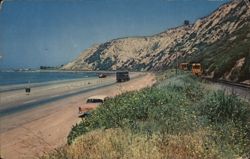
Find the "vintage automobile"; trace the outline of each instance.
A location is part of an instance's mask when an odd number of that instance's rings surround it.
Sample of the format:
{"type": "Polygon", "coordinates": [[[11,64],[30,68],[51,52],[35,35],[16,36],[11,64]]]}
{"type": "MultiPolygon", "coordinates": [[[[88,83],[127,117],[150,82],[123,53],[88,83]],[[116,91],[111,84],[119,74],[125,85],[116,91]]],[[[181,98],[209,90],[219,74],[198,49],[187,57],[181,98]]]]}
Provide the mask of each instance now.
{"type": "Polygon", "coordinates": [[[98,106],[103,103],[108,99],[111,97],[104,95],[95,95],[97,96],[92,96],[87,99],[86,104],[78,108],[79,114],[78,116],[81,118],[88,116],[90,116],[91,115],[89,111],[94,109],[98,106]]]}
{"type": "Polygon", "coordinates": [[[102,73],[97,76],[100,78],[106,78],[107,76],[108,75],[102,73]]]}

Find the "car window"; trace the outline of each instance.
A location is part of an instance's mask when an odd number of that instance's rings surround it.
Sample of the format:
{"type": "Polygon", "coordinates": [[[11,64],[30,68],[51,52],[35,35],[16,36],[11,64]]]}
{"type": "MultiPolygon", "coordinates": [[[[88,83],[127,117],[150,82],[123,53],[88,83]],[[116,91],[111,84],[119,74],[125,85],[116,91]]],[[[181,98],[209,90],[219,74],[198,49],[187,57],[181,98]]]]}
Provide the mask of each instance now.
{"type": "Polygon", "coordinates": [[[88,98],[87,103],[103,103],[103,100],[101,99],[89,99],[88,98]]]}

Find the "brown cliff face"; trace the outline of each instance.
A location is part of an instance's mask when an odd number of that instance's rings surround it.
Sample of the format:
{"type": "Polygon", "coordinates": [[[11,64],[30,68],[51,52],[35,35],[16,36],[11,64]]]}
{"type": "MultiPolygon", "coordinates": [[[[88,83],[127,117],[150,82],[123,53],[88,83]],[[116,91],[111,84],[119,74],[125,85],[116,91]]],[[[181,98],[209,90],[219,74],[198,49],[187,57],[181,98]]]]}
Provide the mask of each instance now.
{"type": "Polygon", "coordinates": [[[173,28],[161,33],[152,36],[138,37],[131,37],[112,40],[102,44],[94,46],[86,50],[75,60],[65,65],[62,69],[71,70],[114,70],[118,69],[137,70],[157,70],[166,69],[170,67],[174,64],[177,54],[180,62],[200,62],[202,63],[207,74],[211,75],[215,78],[223,78],[235,81],[243,81],[250,78],[247,74],[250,74],[250,21],[250,9],[243,0],[238,0],[225,4],[220,7],[210,15],[196,21],[193,25],[183,26],[173,28]],[[241,61],[241,65],[237,64],[243,58],[245,59],[241,61]]]}

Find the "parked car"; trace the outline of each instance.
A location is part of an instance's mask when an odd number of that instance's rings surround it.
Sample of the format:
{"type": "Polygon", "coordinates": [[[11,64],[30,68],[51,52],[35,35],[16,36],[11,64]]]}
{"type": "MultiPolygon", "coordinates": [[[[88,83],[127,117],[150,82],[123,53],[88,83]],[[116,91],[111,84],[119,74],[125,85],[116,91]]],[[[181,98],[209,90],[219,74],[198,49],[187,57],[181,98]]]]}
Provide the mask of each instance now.
{"type": "Polygon", "coordinates": [[[78,108],[79,114],[78,116],[81,118],[88,116],[92,115],[89,112],[89,111],[94,109],[99,105],[103,103],[108,99],[111,98],[105,95],[95,95],[97,96],[92,96],[87,99],[86,104],[78,108]]]}
{"type": "Polygon", "coordinates": [[[108,76],[105,74],[99,74],[98,77],[101,78],[106,78],[108,76]]]}

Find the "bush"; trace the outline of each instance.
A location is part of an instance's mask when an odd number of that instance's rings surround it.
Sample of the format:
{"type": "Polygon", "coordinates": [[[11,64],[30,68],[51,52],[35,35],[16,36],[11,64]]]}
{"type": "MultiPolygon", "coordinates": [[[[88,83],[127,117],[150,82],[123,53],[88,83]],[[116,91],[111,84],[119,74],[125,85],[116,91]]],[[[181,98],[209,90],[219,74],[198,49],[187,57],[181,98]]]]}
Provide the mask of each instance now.
{"type": "MultiPolygon", "coordinates": [[[[100,158],[111,155],[117,158],[132,158],[137,153],[136,157],[143,158],[152,157],[150,153],[155,153],[154,158],[161,158],[165,157],[174,158],[234,158],[249,155],[250,139],[250,109],[249,105],[238,98],[234,95],[226,95],[223,91],[211,92],[203,89],[202,85],[197,78],[187,75],[182,75],[163,80],[153,88],[146,88],[140,91],[125,93],[109,100],[92,112],[92,115],[73,127],[68,137],[69,148],[66,151],[67,155],[74,155],[69,150],[77,151],[76,158],[80,158],[87,155],[93,158],[100,158]],[[109,147],[106,153],[102,147],[98,146],[100,142],[109,147]],[[147,155],[142,152],[143,146],[150,147],[147,155]],[[98,132],[97,136],[87,137],[94,132],[98,132]],[[89,149],[85,152],[78,152],[78,149],[89,149]],[[135,144],[133,149],[129,148],[131,144],[135,144]],[[114,134],[114,135],[109,135],[108,131],[114,134]],[[112,141],[108,139],[112,136],[112,141]]],[[[65,151],[58,153],[64,155],[65,151]]]]}
{"type": "Polygon", "coordinates": [[[240,122],[244,124],[246,124],[250,114],[248,106],[243,102],[235,95],[226,95],[224,91],[217,91],[205,98],[204,102],[200,105],[200,109],[201,115],[206,116],[210,121],[215,122],[220,122],[222,123],[226,121],[240,122]]]}
{"type": "Polygon", "coordinates": [[[161,87],[146,88],[140,91],[125,93],[110,100],[109,100],[92,112],[93,115],[80,123],[74,126],[68,137],[68,143],[71,144],[75,138],[91,130],[97,129],[122,128],[130,128],[134,132],[140,132],[142,133],[150,131],[166,131],[171,134],[183,132],[191,130],[195,127],[194,116],[192,109],[192,102],[202,97],[202,93],[200,85],[195,84],[194,79],[188,76],[187,77],[179,80],[183,83],[180,85],[168,85],[161,87]]]}
{"type": "Polygon", "coordinates": [[[217,141],[218,144],[221,145],[221,151],[230,149],[236,153],[236,154],[249,155],[250,149],[249,150],[250,144],[250,109],[249,104],[241,100],[235,95],[226,95],[224,91],[218,91],[214,92],[206,97],[199,107],[200,116],[203,117],[203,121],[207,121],[207,123],[203,123],[204,125],[208,125],[213,128],[215,135],[213,135],[213,140],[217,141]]]}

